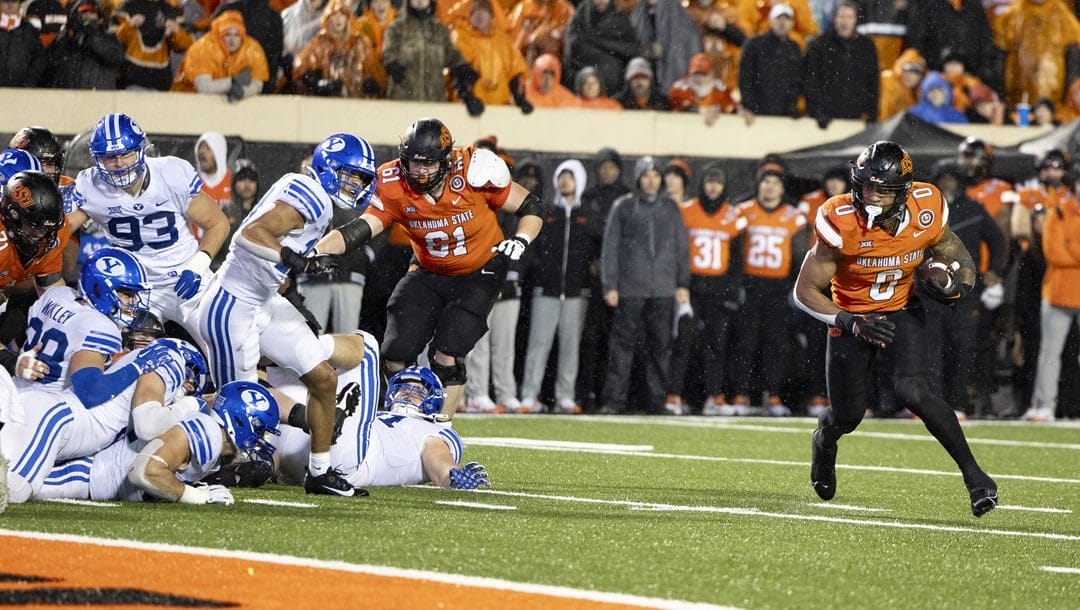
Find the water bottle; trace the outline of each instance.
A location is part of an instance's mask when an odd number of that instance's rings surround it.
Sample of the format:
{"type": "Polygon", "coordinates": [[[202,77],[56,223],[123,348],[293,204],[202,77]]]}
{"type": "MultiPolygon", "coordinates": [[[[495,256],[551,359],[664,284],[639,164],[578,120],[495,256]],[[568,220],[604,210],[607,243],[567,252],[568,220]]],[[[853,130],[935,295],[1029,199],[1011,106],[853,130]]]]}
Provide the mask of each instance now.
{"type": "Polygon", "coordinates": [[[1016,106],[1017,114],[1017,125],[1021,127],[1028,127],[1030,124],[1030,117],[1031,107],[1027,102],[1022,102],[1016,106]]]}

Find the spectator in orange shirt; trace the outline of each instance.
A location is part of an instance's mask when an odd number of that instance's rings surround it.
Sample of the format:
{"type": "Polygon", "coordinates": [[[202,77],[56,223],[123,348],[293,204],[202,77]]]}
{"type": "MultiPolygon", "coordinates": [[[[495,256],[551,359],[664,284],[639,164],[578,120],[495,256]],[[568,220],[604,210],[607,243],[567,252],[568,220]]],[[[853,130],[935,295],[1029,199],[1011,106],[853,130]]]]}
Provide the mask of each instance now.
{"type": "Polygon", "coordinates": [[[368,74],[379,83],[381,91],[385,91],[387,80],[387,75],[382,63],[382,53],[386,27],[396,19],[398,13],[390,0],[369,0],[369,2],[357,2],[356,9],[359,16],[354,19],[352,28],[370,40],[372,44],[372,68],[368,74]]]}
{"type": "Polygon", "coordinates": [[[545,53],[537,58],[533,65],[531,77],[527,82],[525,93],[527,100],[535,107],[553,108],[560,107],[581,107],[581,101],[574,93],[561,84],[561,65],[558,58],[554,55],[545,53]]]}
{"type": "Polygon", "coordinates": [[[520,0],[511,11],[509,17],[512,34],[515,38],[515,45],[530,64],[541,54],[552,54],[561,60],[563,53],[563,43],[568,25],[574,13],[574,6],[566,0],[520,0]]]}
{"type": "Polygon", "coordinates": [[[200,136],[195,145],[194,149],[198,174],[202,181],[202,190],[222,207],[232,200],[232,173],[228,166],[226,137],[222,134],[217,132],[206,132],[200,136]]]}
{"type": "Polygon", "coordinates": [[[115,34],[125,48],[125,59],[120,71],[119,88],[142,90],[168,90],[174,78],[170,60],[171,52],[186,52],[192,45],[195,39],[179,24],[182,16],[178,8],[163,0],[125,0],[113,14],[113,18],[120,22],[115,34]]]}
{"type": "Polygon", "coordinates": [[[506,105],[514,102],[526,115],[532,111],[532,105],[526,98],[524,89],[528,71],[524,58],[514,45],[508,33],[494,25],[494,9],[491,0],[467,0],[470,7],[468,23],[458,24],[451,32],[451,40],[457,47],[467,63],[479,73],[479,77],[472,87],[473,94],[486,105],[506,105]]]}
{"type": "Polygon", "coordinates": [[[621,104],[607,95],[603,88],[603,84],[597,70],[589,65],[578,71],[574,78],[575,92],[579,97],[582,107],[588,108],[620,111],[624,109],[621,104]]]}
{"type": "Polygon", "coordinates": [[[1067,123],[1080,117],[1080,78],[1075,78],[1068,88],[1066,95],[1065,101],[1059,109],[1058,114],[1058,120],[1062,123],[1067,123]]]}
{"type": "Polygon", "coordinates": [[[894,63],[892,69],[883,71],[880,76],[880,103],[879,119],[884,120],[913,106],[918,100],[919,87],[926,72],[926,62],[915,48],[904,50],[894,63]]]}
{"type": "Polygon", "coordinates": [[[703,116],[706,126],[713,126],[720,114],[730,114],[734,112],[737,105],[732,95],[723,82],[714,77],[713,64],[709,55],[702,53],[697,53],[691,59],[686,77],[675,82],[668,94],[668,102],[672,111],[685,112],[696,112],[703,116]]]}
{"type": "Polygon", "coordinates": [[[701,35],[703,50],[712,60],[714,76],[723,82],[727,89],[734,91],[738,86],[738,69],[741,46],[747,38],[747,34],[736,25],[737,19],[736,0],[691,0],[686,7],[691,18],[697,26],[701,35]]]}
{"type": "Polygon", "coordinates": [[[246,30],[242,16],[237,11],[226,11],[212,21],[211,32],[194,43],[188,51],[175,75],[172,90],[226,95],[231,102],[260,93],[264,84],[270,77],[266,58],[258,42],[246,35],[246,30]]]}

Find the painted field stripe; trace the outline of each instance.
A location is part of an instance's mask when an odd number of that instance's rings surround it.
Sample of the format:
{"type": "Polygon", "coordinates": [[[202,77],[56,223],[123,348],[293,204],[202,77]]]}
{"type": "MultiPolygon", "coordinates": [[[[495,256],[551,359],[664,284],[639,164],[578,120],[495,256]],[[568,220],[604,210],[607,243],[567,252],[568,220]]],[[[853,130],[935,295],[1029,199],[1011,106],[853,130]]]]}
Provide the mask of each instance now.
{"type": "Polygon", "coordinates": [[[318,508],[317,504],[306,503],[286,501],[253,498],[251,499],[244,499],[243,502],[253,504],[298,508],[318,508]]]}
{"type": "Polygon", "coordinates": [[[495,490],[476,490],[475,493],[525,498],[542,499],[555,501],[630,507],[638,509],[665,510],[675,512],[693,512],[726,514],[800,521],[811,521],[903,529],[964,533],[1013,537],[1045,539],[1072,542],[1080,542],[1080,535],[1070,535],[1047,532],[1038,532],[992,529],[961,526],[948,526],[919,523],[911,523],[842,517],[761,511],[755,508],[675,505],[625,500],[618,500],[495,490]]]}
{"type": "MultiPolygon", "coordinates": [[[[797,467],[804,468],[809,467],[809,462],[785,460],[775,460],[751,458],[736,458],[721,456],[706,456],[678,454],[597,449],[599,450],[579,449],[571,449],[554,446],[536,446],[525,448],[530,450],[551,451],[571,451],[600,454],[663,459],[674,459],[713,462],[723,462],[797,467]]],[[[961,473],[954,471],[943,471],[924,469],[863,465],[837,464],[836,469],[842,470],[896,473],[956,477],[960,477],[961,473]]],[[[995,479],[1050,483],[1080,484],[1080,479],[990,473],[995,479]]],[[[482,445],[482,438],[465,438],[466,445],[482,445]]]]}
{"type": "Polygon", "coordinates": [[[482,437],[470,439],[470,444],[488,446],[530,448],[541,449],[550,448],[560,450],[593,451],[638,452],[653,452],[653,445],[629,445],[550,440],[507,437],[482,437]]]}
{"type": "Polygon", "coordinates": [[[503,510],[510,511],[517,510],[517,506],[502,505],[460,501],[436,501],[435,504],[440,505],[461,507],[470,508],[476,508],[494,510],[503,510]]]}
{"type": "Polygon", "coordinates": [[[1042,566],[1038,569],[1049,572],[1056,573],[1071,574],[1080,575],[1080,568],[1067,567],[1051,566],[1042,566]]]}
{"type": "MultiPolygon", "coordinates": [[[[672,417],[640,416],[616,416],[582,415],[573,417],[574,422],[586,422],[614,424],[701,428],[795,434],[805,434],[808,439],[814,428],[805,424],[814,421],[809,418],[789,418],[784,420],[791,425],[747,423],[763,421],[763,417],[734,418],[672,417]]],[[[1039,441],[1023,441],[981,438],[968,436],[968,443],[999,446],[1073,450],[1080,450],[1080,443],[1059,443],[1039,441]]],[[[919,426],[920,433],[877,432],[861,429],[851,437],[870,438],[924,442],[936,442],[916,420],[909,423],[919,426]]],[[[470,417],[501,417],[498,415],[470,415],[470,417]]],[[[979,422],[979,426],[989,427],[992,422],[979,422]]],[[[562,414],[547,416],[565,418],[562,414]]],[[[902,422],[904,420],[886,420],[902,422]]],[[[972,423],[968,422],[965,427],[972,423]]]]}
{"type": "Polygon", "coordinates": [[[836,504],[821,502],[817,503],[810,503],[809,506],[829,509],[842,510],[857,512],[892,512],[892,509],[868,507],[854,506],[856,505],[836,504]]]}
{"type": "Polygon", "coordinates": [[[145,542],[136,540],[110,539],[64,534],[58,534],[0,529],[0,535],[34,540],[55,541],[128,549],[238,559],[283,565],[335,570],[351,573],[402,578],[460,586],[467,586],[552,596],[556,597],[668,610],[738,610],[734,607],[678,600],[672,600],[537,584],[515,582],[492,578],[350,563],[247,551],[237,551],[145,542]]]}
{"type": "Polygon", "coordinates": [[[1070,514],[1074,511],[1068,509],[1064,509],[1041,507],[1030,507],[1011,505],[998,505],[996,509],[1003,510],[1020,511],[1044,513],[1063,514],[1070,514]]]}
{"type": "Polygon", "coordinates": [[[113,508],[122,506],[118,503],[99,501],[72,499],[62,498],[56,498],[52,499],[45,499],[44,501],[49,502],[82,506],[104,508],[113,508]]]}

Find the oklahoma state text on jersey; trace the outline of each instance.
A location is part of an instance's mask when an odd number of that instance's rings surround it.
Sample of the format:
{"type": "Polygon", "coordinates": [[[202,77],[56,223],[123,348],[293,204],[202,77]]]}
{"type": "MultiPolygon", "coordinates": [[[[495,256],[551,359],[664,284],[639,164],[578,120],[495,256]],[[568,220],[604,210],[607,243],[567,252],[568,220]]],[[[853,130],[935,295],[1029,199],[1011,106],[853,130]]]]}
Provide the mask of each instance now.
{"type": "Polygon", "coordinates": [[[62,272],[62,253],[71,236],[66,221],[57,232],[56,244],[43,255],[30,261],[28,265],[24,267],[14,244],[9,241],[6,228],[0,222],[0,291],[7,293],[19,282],[35,276],[42,276],[62,272]]]}
{"type": "Polygon", "coordinates": [[[907,212],[894,237],[877,225],[866,229],[865,220],[856,210],[850,193],[831,197],[820,209],[815,225],[819,241],[839,251],[842,255],[831,283],[834,303],[843,310],[856,313],[898,311],[906,305],[912,293],[915,268],[923,261],[925,249],[937,243],[943,235],[948,222],[948,208],[938,189],[930,183],[914,182],[906,203],[907,212]]]}
{"type": "Polygon", "coordinates": [[[785,279],[790,276],[792,268],[791,240],[794,235],[807,224],[806,217],[795,207],[782,203],[772,210],[767,210],[758,203],[757,198],[738,204],[739,215],[746,219],[743,253],[743,270],[746,275],[770,279],[785,279]]]}
{"type": "Polygon", "coordinates": [[[730,258],[730,242],[746,228],[747,220],[740,216],[734,205],[724,203],[714,215],[709,215],[702,207],[697,197],[679,204],[680,211],[688,231],[691,274],[701,276],[721,276],[729,272],[730,258]]]}
{"type": "Polygon", "coordinates": [[[422,268],[439,274],[461,276],[479,270],[493,255],[491,249],[504,239],[495,211],[503,206],[508,199],[513,182],[502,188],[492,186],[474,187],[468,183],[466,176],[474,147],[453,150],[450,155],[451,169],[446,177],[442,195],[435,201],[413,189],[402,176],[402,167],[398,159],[379,166],[377,188],[367,212],[376,217],[386,227],[396,222],[405,229],[411,241],[414,254],[422,268]]]}

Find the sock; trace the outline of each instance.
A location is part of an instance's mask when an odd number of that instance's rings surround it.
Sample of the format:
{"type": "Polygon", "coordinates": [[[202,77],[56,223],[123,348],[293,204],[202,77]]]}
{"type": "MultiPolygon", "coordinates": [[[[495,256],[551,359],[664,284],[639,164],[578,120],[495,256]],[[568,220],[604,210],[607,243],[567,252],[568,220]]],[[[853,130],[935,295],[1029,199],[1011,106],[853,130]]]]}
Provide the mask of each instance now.
{"type": "Polygon", "coordinates": [[[329,452],[318,453],[312,452],[309,457],[309,462],[308,469],[311,475],[316,476],[320,476],[324,474],[329,470],[330,464],[330,456],[329,452]]]}

